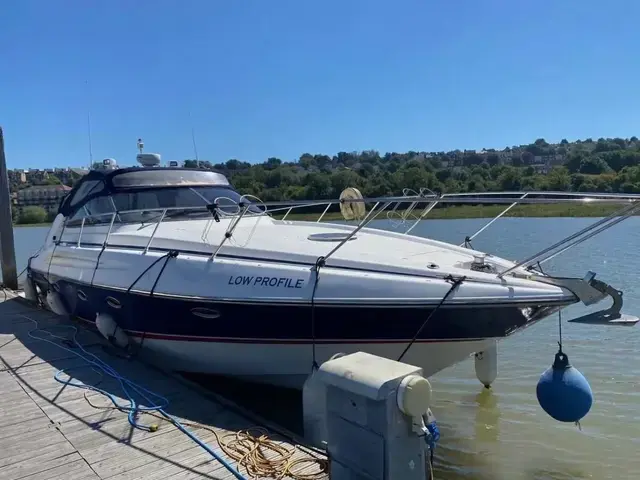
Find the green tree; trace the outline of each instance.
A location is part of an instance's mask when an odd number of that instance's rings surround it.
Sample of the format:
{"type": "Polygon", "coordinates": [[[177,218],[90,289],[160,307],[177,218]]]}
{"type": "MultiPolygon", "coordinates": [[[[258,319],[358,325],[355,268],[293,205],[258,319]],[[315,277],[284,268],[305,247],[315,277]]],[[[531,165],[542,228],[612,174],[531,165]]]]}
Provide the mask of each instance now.
{"type": "Polygon", "coordinates": [[[490,166],[494,166],[498,164],[500,161],[500,159],[498,155],[494,154],[491,154],[487,156],[487,162],[490,166]]]}
{"type": "Polygon", "coordinates": [[[194,168],[192,169],[198,168],[198,161],[196,160],[184,160],[184,167],[187,168],[194,168]]]}
{"type": "Polygon", "coordinates": [[[62,184],[61,180],[58,177],[51,175],[46,178],[45,183],[48,185],[60,185],[62,184]]]}
{"type": "Polygon", "coordinates": [[[282,163],[283,162],[279,159],[274,157],[270,157],[265,163],[265,168],[270,169],[275,169],[279,167],[282,163]]]}
{"type": "Polygon", "coordinates": [[[587,157],[585,153],[581,151],[577,151],[570,154],[567,159],[565,166],[571,173],[575,173],[579,171],[582,163],[587,157]]]}
{"type": "Polygon", "coordinates": [[[530,151],[525,151],[524,153],[523,151],[521,158],[522,162],[524,165],[528,165],[532,164],[534,160],[535,154],[530,151]]]}
{"type": "Polygon", "coordinates": [[[485,183],[485,179],[478,175],[473,175],[469,180],[467,184],[467,190],[475,192],[482,192],[486,191],[485,183]]]}
{"type": "Polygon", "coordinates": [[[522,179],[520,170],[516,168],[509,168],[504,170],[497,180],[500,190],[520,190],[521,188],[522,179]]]}
{"type": "Polygon", "coordinates": [[[607,163],[598,157],[587,157],[582,160],[579,168],[579,172],[585,174],[596,175],[604,173],[610,171],[611,169],[607,163]]]}
{"type": "Polygon", "coordinates": [[[330,180],[334,195],[339,195],[345,188],[352,187],[361,187],[367,182],[364,182],[361,176],[351,169],[343,169],[331,174],[330,180]]]}
{"type": "Polygon", "coordinates": [[[306,176],[306,180],[307,188],[311,198],[316,199],[325,199],[329,197],[332,193],[331,182],[327,176],[319,173],[312,173],[306,176]]]}
{"type": "Polygon", "coordinates": [[[549,190],[554,191],[569,191],[571,187],[571,178],[568,171],[565,167],[556,167],[551,170],[547,176],[546,180],[549,190]]]}
{"type": "Polygon", "coordinates": [[[37,206],[27,206],[22,209],[19,213],[17,223],[22,224],[31,224],[44,223],[47,219],[47,212],[44,208],[37,206]]]}
{"type": "MultiPolygon", "coordinates": [[[[265,200],[300,199],[320,199],[337,197],[344,188],[355,185],[366,196],[400,195],[404,187],[418,190],[424,187],[439,191],[493,191],[506,189],[621,192],[640,192],[640,176],[637,168],[640,164],[640,145],[636,136],[627,140],[617,137],[570,142],[564,138],[557,144],[552,145],[542,138],[536,139],[533,143],[508,147],[499,151],[489,149],[481,156],[472,151],[453,150],[446,152],[389,152],[382,154],[374,150],[339,152],[334,155],[304,153],[294,162],[271,157],[261,163],[250,164],[245,161],[233,159],[213,165],[206,161],[186,160],[184,166],[216,170],[227,176],[234,186],[244,193],[251,193],[265,200]],[[560,159],[564,160],[562,167],[556,166],[547,174],[540,174],[538,166],[533,164],[534,155],[555,154],[554,164],[560,159]],[[509,158],[501,161],[506,152],[509,158]]],[[[18,176],[14,175],[11,186],[13,192],[31,186],[17,180],[18,176]]]]}

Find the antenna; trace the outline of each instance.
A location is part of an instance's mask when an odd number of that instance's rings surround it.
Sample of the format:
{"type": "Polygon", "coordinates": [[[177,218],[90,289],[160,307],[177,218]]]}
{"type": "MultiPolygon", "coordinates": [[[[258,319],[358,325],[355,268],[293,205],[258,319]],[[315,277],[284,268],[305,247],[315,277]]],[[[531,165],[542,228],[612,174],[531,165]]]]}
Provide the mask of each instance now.
{"type": "Polygon", "coordinates": [[[195,136],[195,133],[192,120],[191,111],[189,111],[189,115],[191,126],[191,133],[194,152],[194,153],[196,161],[199,161],[195,136]]]}
{"type": "Polygon", "coordinates": [[[88,132],[89,152],[89,156],[91,165],[93,165],[92,144],[92,139],[91,122],[90,113],[88,113],[87,116],[87,126],[88,132]]]}
{"type": "Polygon", "coordinates": [[[87,104],[88,108],[87,113],[87,125],[89,148],[89,155],[90,161],[89,170],[93,165],[92,142],[91,118],[90,110],[90,106],[88,87],[88,80],[85,80],[85,85],[87,88],[87,104]]]}

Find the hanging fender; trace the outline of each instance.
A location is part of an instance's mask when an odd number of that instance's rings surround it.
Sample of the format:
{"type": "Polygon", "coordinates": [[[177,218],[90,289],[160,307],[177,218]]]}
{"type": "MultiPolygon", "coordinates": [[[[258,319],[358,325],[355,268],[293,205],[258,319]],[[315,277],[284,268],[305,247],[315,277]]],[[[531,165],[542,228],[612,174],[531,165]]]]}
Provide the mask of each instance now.
{"type": "Polygon", "coordinates": [[[106,313],[96,313],[96,326],[99,332],[111,343],[121,348],[126,349],[129,345],[129,339],[124,330],[120,327],[112,316],[106,313]]]}

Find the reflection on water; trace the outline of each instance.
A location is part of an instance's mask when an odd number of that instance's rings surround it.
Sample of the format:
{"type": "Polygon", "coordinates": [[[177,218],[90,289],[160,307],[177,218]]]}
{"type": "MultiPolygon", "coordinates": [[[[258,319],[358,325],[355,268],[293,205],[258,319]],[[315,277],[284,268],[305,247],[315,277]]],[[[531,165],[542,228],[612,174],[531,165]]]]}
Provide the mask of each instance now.
{"type": "MultiPolygon", "coordinates": [[[[572,424],[561,424],[548,417],[537,404],[535,389],[540,374],[550,366],[557,348],[557,322],[551,318],[499,343],[499,374],[490,391],[486,390],[475,377],[472,359],[432,376],[435,402],[434,408],[442,433],[436,456],[436,480],[501,480],[640,479],[640,365],[640,328],[592,326],[564,323],[564,348],[574,364],[590,382],[594,395],[594,404],[590,413],[582,422],[582,431],[572,424]]],[[[596,271],[599,278],[624,291],[625,312],[640,314],[640,218],[634,217],[545,264],[545,270],[564,275],[583,277],[588,270],[596,271]]],[[[595,219],[503,218],[474,240],[474,247],[506,258],[521,259],[595,221],[595,219]]],[[[243,390],[235,382],[209,381],[209,386],[240,401],[253,402],[248,405],[298,431],[300,427],[299,394],[268,389],[257,398],[252,388],[243,390]]],[[[486,219],[426,221],[413,231],[418,234],[458,244],[484,224],[486,219]]],[[[25,266],[28,255],[38,248],[46,233],[46,229],[16,228],[19,270],[25,266]]],[[[564,315],[565,320],[585,311],[586,307],[572,306],[564,315]]],[[[382,220],[377,226],[384,227],[389,224],[382,220]]]]}
{"type": "Polygon", "coordinates": [[[475,397],[476,410],[475,421],[475,442],[480,443],[492,443],[498,441],[499,435],[499,424],[500,414],[498,406],[498,398],[491,389],[483,388],[475,397]]]}

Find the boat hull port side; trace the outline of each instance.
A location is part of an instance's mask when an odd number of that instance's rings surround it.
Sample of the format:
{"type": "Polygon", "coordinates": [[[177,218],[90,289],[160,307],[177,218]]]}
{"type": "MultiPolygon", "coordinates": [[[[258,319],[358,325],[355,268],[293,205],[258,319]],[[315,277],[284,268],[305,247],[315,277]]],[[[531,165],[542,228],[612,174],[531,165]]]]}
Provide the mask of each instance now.
{"type": "MultiPolygon", "coordinates": [[[[539,254],[519,263],[474,250],[469,244],[482,229],[459,246],[409,234],[417,222],[402,232],[380,230],[367,225],[386,207],[393,213],[402,201],[414,207],[427,202],[421,218],[445,197],[427,198],[423,192],[413,197],[369,199],[372,209],[367,212],[364,204],[340,210],[356,216],[356,225],[286,220],[289,210],[278,221],[263,201],[237,192],[223,175],[203,170],[144,166],[140,168],[92,170],[78,182],[63,201],[41,251],[29,261],[28,275],[36,293],[51,310],[94,323],[103,335],[122,347],[137,343],[173,370],[240,376],[269,383],[300,387],[313,368],[339,353],[365,352],[422,367],[427,377],[478,352],[492,352],[497,342],[578,301],[589,305],[618,292],[590,275],[584,279],[555,278],[528,268],[541,262],[539,254]]],[[[588,321],[609,322],[617,318],[622,297],[614,309],[588,321]]],[[[496,378],[492,362],[479,378],[486,386],[496,378]]],[[[355,189],[339,201],[340,207],[361,197],[355,189]]],[[[314,209],[328,211],[330,204],[314,209]]]]}
{"type": "MultiPolygon", "coordinates": [[[[317,286],[313,307],[311,301],[314,274],[309,267],[274,266],[257,268],[246,262],[220,258],[213,263],[206,257],[192,258],[182,254],[167,263],[152,296],[151,290],[163,263],[161,253],[140,254],[103,251],[100,266],[93,275],[99,248],[91,255],[81,249],[59,245],[49,265],[49,277],[35,270],[33,276],[43,292],[52,285],[67,312],[92,324],[97,317],[104,320],[97,325],[102,333],[124,345],[127,338],[158,354],[174,370],[241,376],[268,383],[300,388],[315,362],[322,363],[338,352],[350,353],[362,351],[396,360],[419,330],[419,334],[402,361],[422,367],[428,377],[489,347],[494,339],[503,338],[538,321],[568,299],[557,299],[547,307],[527,305],[527,299],[509,304],[482,302],[472,304],[459,299],[477,297],[476,285],[460,284],[449,303],[438,308],[438,297],[427,301],[418,297],[426,288],[434,289],[434,283],[423,278],[388,274],[370,274],[362,279],[361,291],[351,286],[352,297],[345,290],[345,285],[356,282],[352,272],[325,267],[317,286]],[[130,289],[137,276],[159,259],[157,263],[130,289]],[[94,278],[94,285],[70,278],[94,278]],[[72,259],[80,268],[73,273],[69,266],[72,259]],[[205,297],[216,290],[220,298],[205,297]],[[402,294],[405,302],[393,301],[402,294]],[[414,290],[415,298],[406,298],[414,290]]],[[[442,295],[452,286],[443,279],[436,292],[442,295]]]]}
{"type": "MultiPolygon", "coordinates": [[[[109,317],[115,319],[132,342],[143,343],[144,348],[153,351],[173,370],[243,377],[248,380],[300,389],[311,371],[314,357],[310,307],[298,306],[250,305],[189,301],[139,295],[132,296],[121,314],[108,308],[104,299],[121,299],[121,292],[105,292],[84,286],[81,290],[95,303],[87,305],[75,303],[76,317],[91,323],[96,319],[95,308],[110,311],[109,317]]],[[[396,308],[318,307],[314,318],[320,324],[315,341],[315,360],[319,365],[341,351],[347,354],[362,351],[390,359],[398,358],[423,320],[433,310],[420,308],[396,308]],[[402,325],[392,337],[379,327],[391,320],[397,325],[402,325]]],[[[493,335],[504,337],[514,324],[527,327],[528,321],[516,307],[510,312],[495,308],[475,310],[463,309],[442,309],[414,343],[403,359],[405,363],[420,366],[427,377],[466,359],[475,352],[489,349],[496,341],[491,338],[477,338],[481,329],[490,328],[493,335]],[[464,318],[470,319],[465,326],[464,318]]],[[[72,292],[77,289],[67,283],[61,290],[67,293],[68,304],[74,303],[72,292]]],[[[100,312],[99,319],[107,315],[100,312]]]]}

